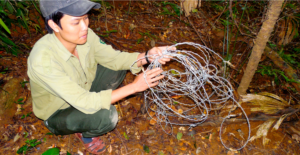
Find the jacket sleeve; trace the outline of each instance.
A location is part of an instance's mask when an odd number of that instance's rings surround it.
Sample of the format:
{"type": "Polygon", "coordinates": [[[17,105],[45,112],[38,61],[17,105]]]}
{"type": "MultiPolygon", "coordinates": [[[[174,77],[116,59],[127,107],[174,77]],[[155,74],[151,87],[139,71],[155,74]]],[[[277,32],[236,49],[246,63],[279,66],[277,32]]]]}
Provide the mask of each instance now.
{"type": "MultiPolygon", "coordinates": [[[[95,46],[95,56],[96,62],[110,69],[115,70],[129,70],[132,65],[137,59],[137,58],[140,53],[135,52],[135,53],[122,52],[117,50],[113,50],[112,46],[100,43],[100,38],[91,30],[89,30],[89,35],[91,35],[93,42],[93,46],[95,46]]],[[[141,67],[137,67],[137,63],[135,63],[131,69],[131,70],[133,74],[137,73],[141,71],[141,67]]]]}
{"type": "Polygon", "coordinates": [[[80,86],[74,81],[72,81],[72,77],[68,76],[63,70],[58,61],[46,51],[41,51],[40,54],[36,55],[32,57],[28,61],[28,74],[29,78],[52,94],[61,98],[75,108],[87,114],[92,114],[98,111],[103,108],[108,109],[110,108],[111,100],[111,94],[112,90],[108,90],[102,91],[98,93],[92,92],[88,92],[90,91],[84,89],[80,86]]]}

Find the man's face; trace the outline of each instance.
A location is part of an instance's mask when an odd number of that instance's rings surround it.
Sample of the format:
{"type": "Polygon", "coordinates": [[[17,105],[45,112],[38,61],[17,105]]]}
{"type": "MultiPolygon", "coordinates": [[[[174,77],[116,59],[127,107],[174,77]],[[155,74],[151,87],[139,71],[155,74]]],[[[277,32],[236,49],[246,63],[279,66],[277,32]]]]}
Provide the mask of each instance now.
{"type": "Polygon", "coordinates": [[[60,21],[61,23],[62,29],[59,28],[59,32],[57,34],[60,41],[65,42],[73,44],[82,44],[86,43],[87,39],[88,30],[89,22],[88,15],[85,15],[77,17],[68,15],[65,14],[61,19],[60,21]]]}

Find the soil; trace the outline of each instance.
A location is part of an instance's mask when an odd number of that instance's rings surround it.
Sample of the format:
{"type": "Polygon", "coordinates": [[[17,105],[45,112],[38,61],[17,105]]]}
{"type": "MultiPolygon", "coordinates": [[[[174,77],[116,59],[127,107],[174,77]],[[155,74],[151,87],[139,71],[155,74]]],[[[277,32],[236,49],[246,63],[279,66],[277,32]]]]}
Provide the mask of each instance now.
{"type": "MultiPolygon", "coordinates": [[[[157,122],[151,122],[150,115],[141,113],[141,108],[144,103],[143,94],[139,93],[126,98],[115,104],[119,114],[119,120],[116,129],[100,137],[105,141],[107,148],[105,154],[139,154],[180,155],[187,154],[191,155],[202,154],[241,154],[246,155],[255,154],[299,154],[300,150],[299,138],[295,138],[289,131],[289,126],[299,127],[299,119],[297,113],[286,118],[278,130],[270,130],[267,135],[268,143],[263,144],[263,138],[258,138],[249,142],[241,151],[228,150],[222,144],[219,136],[221,127],[214,119],[209,119],[208,123],[194,127],[172,125],[173,131],[171,135],[167,134],[157,122]],[[178,137],[178,133],[182,133],[182,138],[178,137]]],[[[155,46],[166,46],[181,42],[192,42],[205,45],[225,57],[228,53],[223,53],[224,25],[216,19],[211,19],[221,12],[213,11],[208,2],[203,2],[201,8],[187,19],[184,15],[177,16],[170,5],[163,6],[161,2],[135,1],[122,1],[118,2],[109,2],[106,16],[102,9],[89,12],[90,26],[106,43],[121,51],[134,52],[144,52],[155,46]],[[172,15],[163,13],[162,7],[167,8],[172,15]]],[[[6,110],[4,115],[0,115],[0,154],[15,154],[19,148],[25,145],[27,140],[36,139],[42,143],[28,150],[26,154],[39,155],[50,148],[58,147],[63,155],[69,152],[73,155],[90,155],[74,135],[54,135],[44,126],[43,121],[34,116],[32,112],[32,102],[29,82],[25,82],[19,91],[16,103],[21,97],[24,104],[14,104],[13,108],[6,110]]],[[[0,71],[9,68],[0,78],[1,89],[10,78],[21,78],[25,81],[29,81],[27,74],[27,58],[31,50],[24,48],[21,53],[16,57],[8,53],[1,51],[0,71]]],[[[230,77],[231,83],[236,90],[241,79],[246,63],[242,63],[247,57],[253,44],[253,38],[240,35],[237,39],[231,62],[237,67],[226,70],[230,77]]],[[[256,74],[247,93],[267,92],[276,94],[292,104],[298,104],[299,95],[286,88],[290,85],[274,85],[272,77],[256,74]]],[[[225,145],[234,148],[238,148],[244,144],[247,139],[248,131],[247,121],[228,122],[222,128],[222,139],[225,145]]],[[[25,30],[16,26],[12,34],[13,40],[19,43],[23,43],[32,48],[34,43],[45,34],[45,30],[37,34],[33,28],[31,38],[25,30]]],[[[261,125],[266,120],[253,119],[250,121],[251,127],[251,137],[255,135],[261,125]]],[[[250,118],[257,118],[262,113],[254,113],[250,111],[251,106],[245,103],[241,104],[250,118]]],[[[128,72],[122,86],[132,82],[135,76],[128,72]]],[[[258,12],[254,14],[248,15],[252,21],[262,15],[258,12]]],[[[218,116],[223,110],[209,112],[213,116],[218,116]]],[[[234,41],[237,30],[233,29],[231,37],[234,41]]],[[[214,63],[218,66],[222,66],[221,62],[215,59],[214,63]]],[[[234,114],[240,113],[239,108],[234,114]]],[[[233,44],[228,48],[233,49],[233,44]]],[[[264,63],[270,63],[266,59],[264,63]]],[[[243,115],[239,118],[244,119],[243,115]]],[[[177,67],[172,65],[168,67],[177,67]]]]}

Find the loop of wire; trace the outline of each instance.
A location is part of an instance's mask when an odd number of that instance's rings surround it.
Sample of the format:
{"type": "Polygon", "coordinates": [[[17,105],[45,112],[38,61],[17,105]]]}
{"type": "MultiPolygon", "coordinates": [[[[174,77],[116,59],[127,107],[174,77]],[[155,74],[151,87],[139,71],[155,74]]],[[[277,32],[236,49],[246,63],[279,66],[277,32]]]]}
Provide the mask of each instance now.
{"type": "MultiPolygon", "coordinates": [[[[242,147],[235,149],[230,148],[225,145],[222,139],[222,130],[224,122],[231,117],[230,112],[223,119],[219,133],[221,142],[225,148],[232,150],[239,150],[245,147],[249,141],[250,137],[250,122],[245,112],[238,102],[234,98],[233,89],[229,81],[221,76],[217,76],[219,72],[217,67],[209,62],[211,59],[211,55],[215,56],[225,64],[229,63],[212,50],[202,45],[190,42],[182,42],[169,47],[161,53],[163,55],[148,55],[147,57],[153,60],[144,72],[144,78],[147,78],[146,71],[156,68],[160,68],[163,70],[163,66],[159,63],[159,59],[165,58],[169,58],[177,63],[179,69],[170,69],[163,72],[164,78],[160,80],[158,85],[151,88],[147,82],[150,90],[145,92],[144,96],[148,103],[146,106],[147,111],[150,117],[156,120],[167,134],[172,134],[173,130],[172,125],[188,126],[195,127],[205,121],[208,117],[209,112],[213,110],[218,110],[224,107],[230,100],[242,110],[247,122],[249,131],[247,140],[242,147]],[[169,50],[173,47],[180,46],[180,45],[191,46],[199,51],[196,53],[185,50],[169,50]],[[155,116],[149,114],[155,111],[155,116]],[[183,97],[182,99],[178,99],[175,97],[183,97]]],[[[131,69],[133,65],[143,58],[141,58],[132,64],[131,69]]]]}

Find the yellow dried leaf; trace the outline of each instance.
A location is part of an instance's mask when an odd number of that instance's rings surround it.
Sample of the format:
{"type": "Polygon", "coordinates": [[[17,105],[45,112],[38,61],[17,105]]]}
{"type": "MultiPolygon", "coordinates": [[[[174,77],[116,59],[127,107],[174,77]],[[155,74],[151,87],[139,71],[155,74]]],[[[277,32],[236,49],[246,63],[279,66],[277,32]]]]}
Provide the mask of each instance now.
{"type": "Polygon", "coordinates": [[[108,150],[109,153],[112,153],[112,146],[110,145],[107,150],[108,150]]]}
{"type": "Polygon", "coordinates": [[[179,114],[182,114],[183,112],[182,108],[181,110],[180,108],[178,111],[179,114]]]}
{"type": "Polygon", "coordinates": [[[155,114],[156,113],[152,111],[149,113],[150,117],[153,117],[155,114]]]}
{"type": "Polygon", "coordinates": [[[153,117],[150,121],[151,126],[152,125],[155,125],[156,123],[156,119],[154,118],[153,117]]]}
{"type": "Polygon", "coordinates": [[[181,147],[180,150],[184,151],[188,148],[185,147],[181,147]]]}

